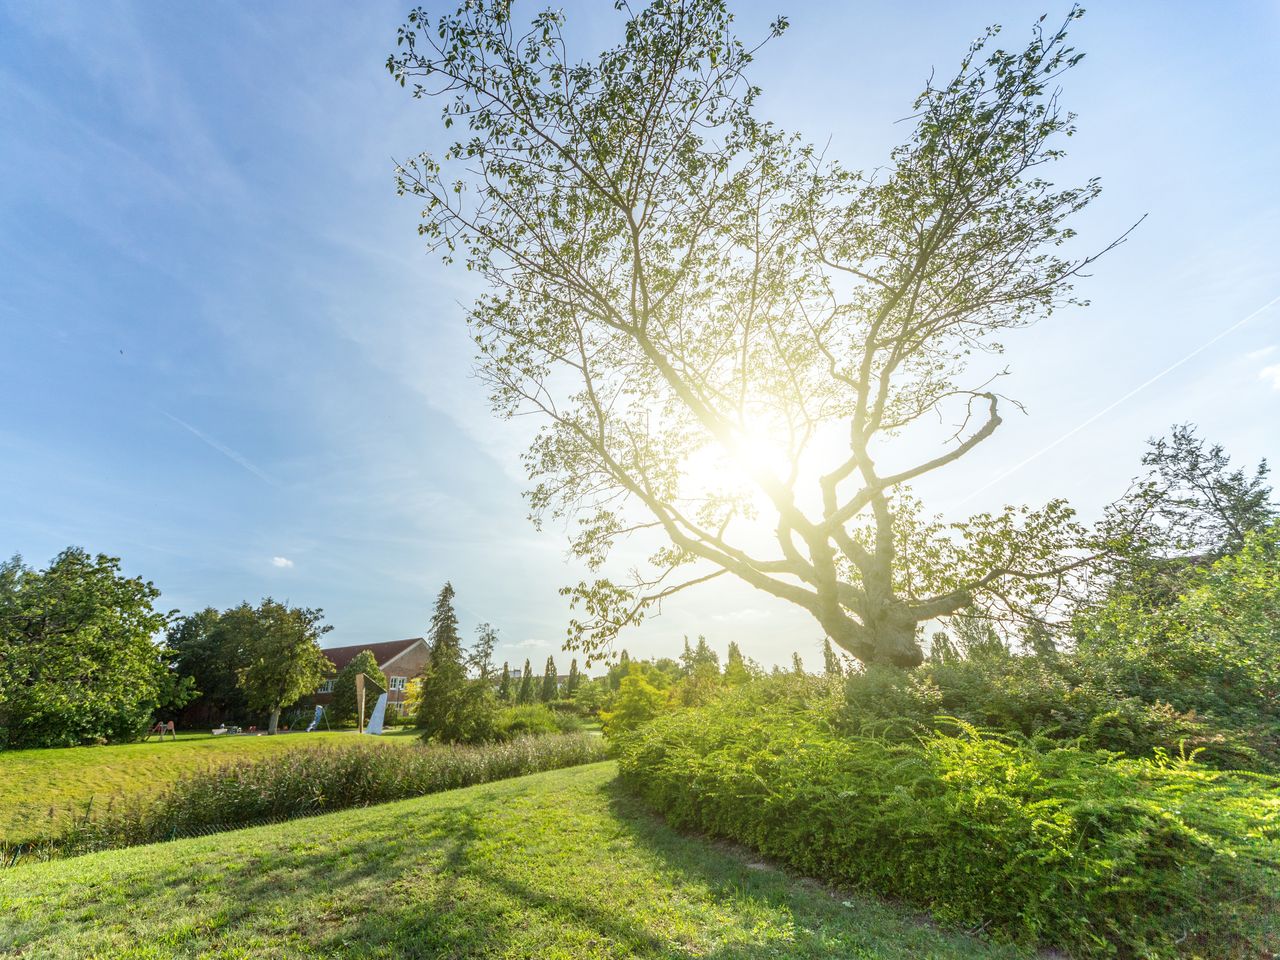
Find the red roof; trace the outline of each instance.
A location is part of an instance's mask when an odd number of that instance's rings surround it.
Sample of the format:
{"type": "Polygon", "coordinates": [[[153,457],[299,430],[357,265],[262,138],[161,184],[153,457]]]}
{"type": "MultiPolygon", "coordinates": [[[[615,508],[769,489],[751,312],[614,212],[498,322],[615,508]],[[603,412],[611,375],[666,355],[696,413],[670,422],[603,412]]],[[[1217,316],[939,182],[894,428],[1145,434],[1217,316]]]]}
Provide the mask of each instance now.
{"type": "Polygon", "coordinates": [[[399,640],[329,648],[322,650],[334,666],[335,670],[340,670],[352,661],[361,651],[368,650],[372,652],[380,668],[390,661],[416,644],[425,641],[421,636],[399,640]]]}

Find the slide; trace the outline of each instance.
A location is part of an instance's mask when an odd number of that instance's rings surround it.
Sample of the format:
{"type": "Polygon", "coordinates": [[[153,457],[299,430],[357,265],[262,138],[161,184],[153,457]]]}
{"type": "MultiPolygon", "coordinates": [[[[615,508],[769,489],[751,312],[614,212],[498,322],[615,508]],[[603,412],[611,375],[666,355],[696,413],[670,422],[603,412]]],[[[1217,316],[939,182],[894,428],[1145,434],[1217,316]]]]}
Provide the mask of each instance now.
{"type": "Polygon", "coordinates": [[[324,711],[324,707],[318,704],[315,708],[315,714],[313,719],[306,729],[307,732],[312,732],[316,730],[322,718],[324,711]]]}

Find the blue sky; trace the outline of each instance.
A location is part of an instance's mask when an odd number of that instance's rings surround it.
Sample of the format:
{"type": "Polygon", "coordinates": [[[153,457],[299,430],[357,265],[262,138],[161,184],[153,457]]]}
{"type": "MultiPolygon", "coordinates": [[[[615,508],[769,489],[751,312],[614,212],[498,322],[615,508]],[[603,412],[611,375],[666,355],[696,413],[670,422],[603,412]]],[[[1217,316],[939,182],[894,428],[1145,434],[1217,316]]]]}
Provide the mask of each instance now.
{"type": "MultiPolygon", "coordinates": [[[[0,3],[0,551],[42,564],[68,543],[123,557],[125,568],[155,581],[167,607],[189,610],[269,595],[325,609],[337,644],[421,634],[440,583],[453,579],[465,628],[487,619],[502,630],[501,657],[538,662],[559,648],[567,612],[556,588],[573,578],[558,530],[536,533],[525,517],[518,457],[526,427],[494,421],[473,376],[463,317],[475,281],[430,260],[415,233],[416,207],[394,195],[392,161],[435,146],[434,107],[414,102],[389,80],[383,65],[405,8],[399,4],[304,3],[191,6],[151,3],[0,3]]],[[[1064,101],[1080,118],[1059,182],[1101,175],[1105,193],[1078,225],[1084,241],[1099,247],[1145,213],[1146,223],[1080,287],[1093,303],[1008,337],[1009,391],[1028,406],[962,466],[917,489],[930,505],[951,512],[1066,495],[1089,518],[1135,474],[1144,439],[1190,419],[1242,461],[1280,454],[1280,303],[1197,351],[1280,293],[1280,4],[1128,4],[1092,8],[1075,35],[1087,58],[1066,82],[1064,101]],[[1132,390],[1185,358],[1185,362],[1108,411],[1132,390]]],[[[874,167],[905,132],[899,120],[932,66],[946,74],[985,24],[1003,22],[1009,45],[1024,39],[1034,9],[1020,3],[752,3],[738,4],[748,35],[785,7],[793,28],[760,56],[761,112],[816,141],[853,166],[874,167]]],[[[765,664],[813,652],[818,630],[802,616],[743,587],[720,585],[681,599],[625,643],[635,653],[671,652],[683,634],[705,633],[718,648],[733,639],[765,664]]],[[[608,33],[610,4],[584,1],[569,8],[587,45],[608,33]]]]}

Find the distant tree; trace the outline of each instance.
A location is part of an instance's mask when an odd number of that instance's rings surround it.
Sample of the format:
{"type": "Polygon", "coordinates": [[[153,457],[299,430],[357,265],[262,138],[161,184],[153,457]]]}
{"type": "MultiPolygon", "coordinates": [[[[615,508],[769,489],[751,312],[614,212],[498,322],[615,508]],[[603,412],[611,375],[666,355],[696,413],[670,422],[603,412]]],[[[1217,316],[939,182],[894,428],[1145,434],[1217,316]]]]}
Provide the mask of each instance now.
{"type": "Polygon", "coordinates": [[[828,637],[824,641],[823,654],[824,652],[824,669],[825,673],[828,677],[839,678],[843,677],[844,673],[843,665],[839,657],[835,652],[828,637]]]}
{"type": "Polygon", "coordinates": [[[994,27],[971,45],[953,77],[929,81],[913,105],[911,132],[872,176],[850,170],[754,115],[758,92],[747,76],[757,46],[739,40],[724,0],[614,5],[626,19],[617,45],[593,58],[571,51],[560,12],[538,12],[528,32],[512,23],[510,0],[464,0],[451,11],[411,14],[386,65],[395,80],[426,100],[439,96],[443,125],[467,127],[439,158],[424,156],[397,169],[398,189],[422,204],[421,235],[448,260],[459,257],[491,286],[468,315],[495,410],[502,417],[532,414],[542,423],[526,457],[535,520],[580,518],[570,548],[596,575],[625,537],[657,531],[667,542],[622,578],[595,577],[565,589],[580,613],[570,624],[570,648],[597,655],[677,591],[727,575],[807,611],[838,646],[865,663],[920,664],[919,624],[972,608],[1026,618],[1056,599],[1059,579],[1084,561],[1070,551],[1085,535],[1063,502],[934,525],[904,487],[966,456],[1000,428],[1002,398],[971,359],[1000,349],[1005,335],[1073,302],[1072,284],[1095,257],[1064,257],[1073,218],[1100,193],[1096,179],[1060,190],[1047,175],[1074,123],[1058,96],[1059,78],[1083,57],[1067,44],[1067,28],[1036,24],[1024,49],[994,45],[994,27]],[[893,437],[939,418],[963,424],[953,438],[917,459],[895,463],[893,437]]]}
{"type": "Polygon", "coordinates": [[[799,676],[804,675],[804,669],[802,659],[798,652],[793,652],[792,659],[792,665],[793,673],[799,676]]]}
{"type": "MultiPolygon", "coordinates": [[[[386,675],[380,670],[375,656],[371,650],[362,650],[339,672],[335,680],[330,709],[331,720],[336,723],[343,723],[357,717],[358,709],[355,677],[360,673],[370,678],[383,690],[388,690],[386,675]]],[[[372,695],[368,701],[367,716],[376,698],[372,695]]]]}
{"type": "Polygon", "coordinates": [[[739,686],[746,683],[751,679],[751,675],[747,667],[738,644],[731,641],[729,645],[724,672],[724,681],[731,686],[739,686]]]}
{"type": "Polygon", "coordinates": [[[239,682],[245,693],[249,708],[269,712],[268,734],[276,733],[281,710],[314,691],[332,669],[332,665],[319,646],[319,639],[333,627],[322,624],[322,610],[287,606],[267,597],[255,609],[245,604],[228,612],[244,631],[244,649],[245,665],[239,670],[239,682]]]}
{"type": "Polygon", "coordinates": [[[493,653],[499,638],[498,630],[488,623],[481,623],[477,629],[477,638],[468,658],[468,664],[478,678],[488,680],[492,672],[492,663],[493,653]]]}
{"type": "Polygon", "coordinates": [[[606,735],[612,736],[634,730],[666,708],[668,702],[666,693],[649,682],[644,675],[639,664],[632,664],[627,675],[621,679],[618,692],[613,701],[611,709],[600,713],[606,735]]]}
{"type": "Polygon", "coordinates": [[[208,704],[220,718],[243,718],[247,710],[247,701],[239,680],[239,672],[245,665],[244,632],[235,617],[228,617],[211,607],[176,620],[167,630],[166,645],[174,651],[175,667],[179,673],[192,676],[199,692],[193,704],[208,704]]]}
{"type": "Polygon", "coordinates": [[[548,703],[558,698],[558,677],[553,657],[549,655],[547,659],[539,695],[541,702],[548,703]]]}
{"type": "Polygon", "coordinates": [[[582,679],[579,671],[577,658],[573,658],[571,664],[564,693],[567,699],[573,699],[578,691],[582,679]]]}
{"type": "Polygon", "coordinates": [[[498,699],[505,703],[510,703],[512,698],[511,681],[511,674],[509,663],[504,661],[503,668],[498,690],[498,699]]]}
{"type": "Polygon", "coordinates": [[[608,673],[608,682],[611,690],[618,691],[622,677],[627,675],[630,662],[629,654],[627,650],[623,649],[616,664],[611,666],[608,673]]]}
{"type": "Polygon", "coordinates": [[[170,678],[172,656],[152,639],[167,625],[168,617],[153,607],[160,593],[149,581],[121,576],[119,559],[66,548],[42,571],[26,567],[19,556],[0,564],[0,745],[12,748],[124,741],[138,737],[161,702],[181,695],[181,683],[170,678]]]}
{"type": "Polygon", "coordinates": [[[522,705],[531,703],[535,701],[534,686],[534,680],[530,660],[526,659],[522,672],[517,697],[517,703],[522,705]]]}
{"type": "Polygon", "coordinates": [[[1103,585],[1136,599],[1141,596],[1150,606],[1162,606],[1175,601],[1193,572],[1239,550],[1248,534],[1266,529],[1280,515],[1267,482],[1269,468],[1265,459],[1251,470],[1235,468],[1221,445],[1209,445],[1197,436],[1193,424],[1174,425],[1168,438],[1151,439],[1141,462],[1149,471],[1135,480],[1128,496],[1111,507],[1103,527],[1109,549],[1102,554],[1103,585]]]}

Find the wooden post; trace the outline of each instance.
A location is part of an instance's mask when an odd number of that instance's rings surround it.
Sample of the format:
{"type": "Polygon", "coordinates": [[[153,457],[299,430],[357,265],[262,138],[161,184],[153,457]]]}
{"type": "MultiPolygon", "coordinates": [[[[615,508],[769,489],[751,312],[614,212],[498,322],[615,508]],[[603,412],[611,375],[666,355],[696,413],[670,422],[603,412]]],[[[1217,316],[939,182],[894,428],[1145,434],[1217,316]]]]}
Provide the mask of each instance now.
{"type": "Polygon", "coordinates": [[[365,677],[362,671],[355,676],[355,684],[359,718],[358,723],[357,733],[362,735],[364,728],[365,688],[365,677]]]}

